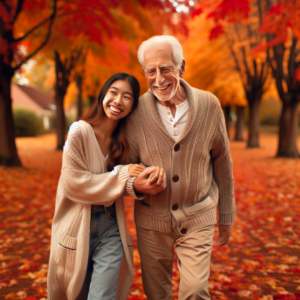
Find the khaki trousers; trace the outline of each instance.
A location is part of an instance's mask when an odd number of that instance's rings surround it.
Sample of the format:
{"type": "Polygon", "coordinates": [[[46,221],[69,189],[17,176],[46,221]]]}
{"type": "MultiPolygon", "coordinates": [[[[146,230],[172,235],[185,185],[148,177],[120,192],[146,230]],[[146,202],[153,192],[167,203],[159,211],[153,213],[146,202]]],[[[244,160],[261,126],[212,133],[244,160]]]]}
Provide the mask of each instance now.
{"type": "Polygon", "coordinates": [[[176,239],[173,234],[169,234],[151,230],[144,229],[137,226],[137,244],[141,260],[142,276],[144,291],[148,300],[172,300],[172,281],[174,250],[174,243],[176,246],[176,251],[178,259],[178,266],[180,273],[180,280],[178,298],[180,300],[202,300],[210,299],[210,295],[208,289],[208,281],[210,273],[210,262],[214,231],[214,225],[209,226],[193,232],[185,236],[176,239]]]}

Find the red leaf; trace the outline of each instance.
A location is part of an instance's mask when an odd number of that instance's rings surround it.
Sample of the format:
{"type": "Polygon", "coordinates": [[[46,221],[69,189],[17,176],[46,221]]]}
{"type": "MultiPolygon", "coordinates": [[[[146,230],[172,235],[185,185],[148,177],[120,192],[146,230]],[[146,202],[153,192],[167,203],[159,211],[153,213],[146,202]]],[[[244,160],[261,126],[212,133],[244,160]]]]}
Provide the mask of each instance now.
{"type": "Polygon", "coordinates": [[[198,16],[203,12],[203,8],[199,8],[195,10],[191,13],[192,20],[193,19],[197,16],[198,16]]]}
{"type": "Polygon", "coordinates": [[[209,38],[210,40],[215,39],[224,33],[224,30],[222,25],[218,25],[216,26],[211,30],[209,38]]]}

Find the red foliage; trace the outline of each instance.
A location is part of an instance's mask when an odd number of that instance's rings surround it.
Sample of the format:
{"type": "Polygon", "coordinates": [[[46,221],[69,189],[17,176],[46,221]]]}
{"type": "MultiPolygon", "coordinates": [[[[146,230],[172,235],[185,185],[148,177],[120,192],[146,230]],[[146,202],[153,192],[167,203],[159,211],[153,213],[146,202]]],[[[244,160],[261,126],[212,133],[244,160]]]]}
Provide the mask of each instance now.
{"type": "MultiPolygon", "coordinates": [[[[273,159],[276,147],[276,136],[261,135],[261,149],[246,149],[244,143],[231,143],[231,153],[234,167],[235,189],[237,204],[237,216],[230,244],[224,247],[218,247],[217,228],[212,252],[211,273],[209,281],[209,288],[212,300],[231,299],[265,299],[300,300],[300,294],[296,292],[299,285],[300,237],[299,219],[300,187],[300,161],[291,159],[273,159]]],[[[0,261],[0,298],[13,299],[37,299],[46,298],[46,281],[51,233],[51,226],[54,210],[56,190],[61,168],[61,152],[55,151],[55,135],[48,135],[35,138],[17,138],[18,149],[24,168],[8,168],[0,167],[1,176],[0,189],[0,261]]],[[[142,286],[140,260],[136,246],[136,234],[133,216],[133,207],[134,201],[127,197],[125,209],[128,233],[133,235],[135,279],[130,291],[129,299],[145,299],[142,286]]],[[[173,300],[178,298],[179,271],[176,261],[174,261],[173,280],[173,300]]]]}
{"type": "Polygon", "coordinates": [[[193,11],[192,10],[191,17],[194,18],[199,15],[203,13],[203,8],[199,7],[201,8],[198,8],[193,11]]]}
{"type": "Polygon", "coordinates": [[[295,37],[300,40],[300,5],[299,1],[288,0],[284,0],[272,6],[271,5],[269,12],[267,12],[263,18],[262,25],[260,29],[261,32],[268,33],[272,35],[273,37],[271,41],[269,41],[268,46],[271,47],[280,43],[286,42],[288,37],[288,28],[291,28],[295,37]]]}
{"type": "Polygon", "coordinates": [[[210,40],[214,39],[223,34],[224,34],[224,30],[222,25],[217,25],[211,30],[209,38],[210,40]]]}
{"type": "Polygon", "coordinates": [[[217,23],[222,20],[229,22],[235,23],[248,18],[250,10],[249,4],[249,0],[222,0],[222,2],[208,14],[208,18],[213,18],[216,23],[217,23]]]}

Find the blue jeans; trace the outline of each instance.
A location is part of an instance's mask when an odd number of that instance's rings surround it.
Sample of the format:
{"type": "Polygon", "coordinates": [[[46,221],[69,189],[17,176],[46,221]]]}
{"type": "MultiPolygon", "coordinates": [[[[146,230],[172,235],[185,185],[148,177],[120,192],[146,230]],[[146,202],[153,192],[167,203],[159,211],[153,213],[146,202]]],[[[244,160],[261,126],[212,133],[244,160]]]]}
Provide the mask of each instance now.
{"type": "Polygon", "coordinates": [[[91,217],[90,245],[88,262],[86,275],[83,286],[77,300],[111,300],[115,299],[116,295],[118,281],[121,264],[123,257],[123,248],[118,227],[117,220],[108,217],[104,211],[92,212],[91,217]]]}

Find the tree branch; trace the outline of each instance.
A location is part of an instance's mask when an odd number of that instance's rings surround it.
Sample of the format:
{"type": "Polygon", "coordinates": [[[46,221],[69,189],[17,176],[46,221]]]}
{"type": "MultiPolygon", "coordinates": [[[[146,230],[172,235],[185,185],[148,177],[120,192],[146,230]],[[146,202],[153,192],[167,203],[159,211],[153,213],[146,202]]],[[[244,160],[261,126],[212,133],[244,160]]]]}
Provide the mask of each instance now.
{"type": "Polygon", "coordinates": [[[288,63],[288,73],[289,81],[292,82],[295,74],[294,74],[296,69],[295,68],[296,53],[297,39],[296,39],[293,34],[292,45],[290,51],[290,53],[288,63]]]}
{"type": "Polygon", "coordinates": [[[13,69],[14,72],[20,68],[25,62],[35,55],[45,46],[48,41],[50,37],[52,26],[53,25],[56,13],[56,10],[57,0],[53,0],[53,11],[50,17],[50,21],[48,29],[48,32],[45,38],[45,39],[41,45],[34,51],[30,54],[21,62],[16,66],[13,69]]]}
{"type": "Polygon", "coordinates": [[[264,63],[261,63],[261,67],[260,78],[263,85],[264,85],[264,84],[266,81],[268,77],[268,73],[269,67],[268,69],[268,64],[264,63]]]}
{"type": "Polygon", "coordinates": [[[15,14],[13,18],[13,24],[14,24],[18,16],[22,9],[22,7],[24,0],[18,0],[15,14]]]}
{"type": "Polygon", "coordinates": [[[262,26],[262,11],[261,4],[261,0],[257,0],[257,2],[259,13],[260,27],[262,26]]]}
{"type": "MultiPolygon", "coordinates": [[[[45,24],[50,20],[52,19],[52,15],[46,18],[42,21],[32,28],[26,33],[21,37],[17,39],[14,39],[15,42],[19,42],[25,39],[26,38],[33,32],[40,27],[45,24]]],[[[67,15],[73,14],[76,11],[71,11],[73,12],[62,13],[64,14],[56,15],[56,17],[54,18],[58,19],[67,15]]]]}
{"type": "Polygon", "coordinates": [[[13,40],[16,42],[19,42],[23,40],[27,37],[33,32],[40,27],[46,23],[50,20],[52,15],[46,18],[38,24],[32,28],[26,33],[21,37],[13,40]]]}
{"type": "Polygon", "coordinates": [[[248,79],[247,81],[249,84],[250,80],[252,84],[252,78],[251,73],[249,67],[247,63],[246,54],[245,47],[241,47],[241,51],[243,55],[242,54],[243,58],[243,62],[246,70],[246,72],[248,79]]]}
{"type": "MultiPolygon", "coordinates": [[[[276,62],[277,67],[275,68],[273,64],[272,59],[270,55],[270,49],[268,46],[267,51],[267,58],[270,66],[272,70],[273,76],[275,78],[277,90],[279,95],[282,102],[284,102],[285,96],[285,94],[283,88],[281,79],[278,70],[277,72],[277,68],[278,66],[276,62]]],[[[273,53],[274,51],[274,46],[273,48],[273,53]]],[[[275,55],[274,53],[273,55],[275,55]]]]}
{"type": "Polygon", "coordinates": [[[286,48],[284,44],[282,43],[273,47],[274,57],[276,62],[276,66],[277,72],[278,72],[281,79],[281,80],[285,80],[287,85],[288,85],[289,89],[291,89],[292,81],[290,83],[288,75],[287,76],[284,72],[284,54],[286,50],[286,48]]]}

